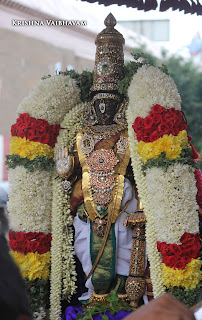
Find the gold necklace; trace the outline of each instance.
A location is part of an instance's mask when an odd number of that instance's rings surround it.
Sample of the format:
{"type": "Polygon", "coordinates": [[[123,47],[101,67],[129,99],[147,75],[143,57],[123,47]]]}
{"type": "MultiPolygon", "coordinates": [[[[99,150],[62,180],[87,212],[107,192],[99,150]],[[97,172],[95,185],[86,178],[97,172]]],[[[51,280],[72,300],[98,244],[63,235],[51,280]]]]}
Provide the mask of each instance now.
{"type": "Polygon", "coordinates": [[[99,139],[106,139],[106,138],[116,134],[117,133],[123,130],[128,126],[124,124],[118,124],[120,125],[114,124],[111,125],[107,125],[105,126],[101,125],[93,126],[86,127],[86,132],[88,132],[94,136],[99,139]]]}

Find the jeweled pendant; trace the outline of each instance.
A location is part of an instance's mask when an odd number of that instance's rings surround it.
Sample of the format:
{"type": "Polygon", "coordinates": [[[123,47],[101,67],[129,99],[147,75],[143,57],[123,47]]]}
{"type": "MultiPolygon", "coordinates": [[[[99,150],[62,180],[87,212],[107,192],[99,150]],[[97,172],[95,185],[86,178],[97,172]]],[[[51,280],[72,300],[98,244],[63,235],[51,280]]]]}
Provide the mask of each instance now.
{"type": "Polygon", "coordinates": [[[71,191],[71,185],[70,181],[66,180],[63,180],[62,183],[62,187],[64,192],[66,193],[70,191],[71,191]]]}
{"type": "Polygon", "coordinates": [[[104,101],[102,101],[99,105],[99,109],[102,114],[105,113],[106,106],[105,105],[104,101]]]}
{"type": "Polygon", "coordinates": [[[102,237],[103,237],[105,233],[106,227],[107,222],[106,219],[101,219],[97,217],[94,221],[94,223],[92,227],[93,232],[97,235],[95,236],[102,237]]]}

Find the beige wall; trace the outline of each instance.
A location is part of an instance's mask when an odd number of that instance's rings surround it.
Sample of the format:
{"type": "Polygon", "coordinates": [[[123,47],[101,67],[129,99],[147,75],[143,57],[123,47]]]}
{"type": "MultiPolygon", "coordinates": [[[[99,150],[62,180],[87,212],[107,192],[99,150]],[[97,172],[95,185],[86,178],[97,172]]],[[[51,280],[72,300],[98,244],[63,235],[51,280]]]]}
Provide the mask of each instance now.
{"type": "Polygon", "coordinates": [[[78,57],[76,57],[74,52],[72,51],[57,47],[37,39],[30,38],[19,33],[4,29],[0,29],[0,134],[6,135],[10,135],[10,126],[15,122],[16,116],[16,110],[18,105],[24,97],[28,94],[29,90],[35,86],[43,75],[54,74],[54,67],[56,62],[60,61],[62,64],[62,69],[65,70],[67,65],[69,64],[73,65],[76,70],[80,71],[84,69],[92,70],[94,63],[93,61],[78,57]]]}

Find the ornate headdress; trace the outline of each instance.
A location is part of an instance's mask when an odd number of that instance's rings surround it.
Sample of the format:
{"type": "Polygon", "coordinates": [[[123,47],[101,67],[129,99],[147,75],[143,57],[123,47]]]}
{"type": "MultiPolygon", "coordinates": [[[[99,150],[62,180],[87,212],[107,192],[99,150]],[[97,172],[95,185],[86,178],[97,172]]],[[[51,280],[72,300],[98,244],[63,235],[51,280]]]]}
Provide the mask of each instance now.
{"type": "MultiPolygon", "coordinates": [[[[115,100],[118,102],[121,102],[120,94],[118,94],[118,82],[123,78],[124,72],[124,61],[123,46],[125,42],[123,35],[114,28],[116,24],[116,20],[112,14],[110,13],[106,18],[104,22],[106,28],[100,32],[97,36],[95,41],[96,47],[96,51],[94,73],[93,84],[90,90],[90,92],[92,99],[88,104],[86,110],[84,114],[84,124],[89,125],[94,125],[98,122],[95,110],[93,105],[96,100],[110,99],[115,100]]],[[[126,101],[124,101],[119,107],[117,114],[115,116],[114,121],[119,124],[126,124],[125,117],[126,101]]],[[[101,101],[100,110],[103,114],[105,111],[105,106],[104,101],[101,101]]]]}
{"type": "Polygon", "coordinates": [[[96,47],[97,45],[96,52],[94,74],[93,85],[90,92],[97,91],[116,91],[118,88],[117,82],[122,79],[123,75],[124,60],[123,47],[125,41],[122,34],[117,31],[114,27],[116,24],[116,20],[112,14],[110,13],[106,18],[104,22],[106,28],[99,33],[95,41],[96,47]]]}

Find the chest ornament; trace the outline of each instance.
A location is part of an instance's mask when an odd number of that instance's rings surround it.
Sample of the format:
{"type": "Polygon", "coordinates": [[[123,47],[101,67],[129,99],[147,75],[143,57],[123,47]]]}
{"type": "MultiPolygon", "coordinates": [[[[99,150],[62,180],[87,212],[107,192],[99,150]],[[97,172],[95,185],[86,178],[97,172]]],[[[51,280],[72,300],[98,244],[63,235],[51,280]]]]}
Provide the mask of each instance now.
{"type": "Polygon", "coordinates": [[[90,182],[93,200],[97,205],[102,207],[108,203],[112,200],[111,192],[115,185],[114,168],[119,161],[112,150],[99,149],[91,153],[91,154],[86,160],[86,164],[89,166],[90,182]]]}

